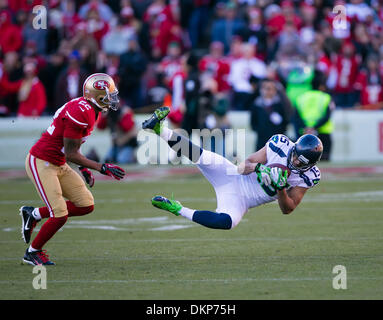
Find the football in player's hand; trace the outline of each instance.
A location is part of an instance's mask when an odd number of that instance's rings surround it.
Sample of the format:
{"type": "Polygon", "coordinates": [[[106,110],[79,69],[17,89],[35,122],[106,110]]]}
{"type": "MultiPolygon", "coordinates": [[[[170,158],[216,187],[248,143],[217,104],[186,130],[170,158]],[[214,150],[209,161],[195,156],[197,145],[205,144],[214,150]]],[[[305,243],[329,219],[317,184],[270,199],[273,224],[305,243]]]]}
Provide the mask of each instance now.
{"type": "Polygon", "coordinates": [[[267,166],[271,168],[276,167],[281,168],[283,172],[284,172],[286,169],[288,173],[287,176],[289,177],[291,173],[291,171],[288,167],[281,164],[276,163],[274,164],[270,164],[267,166]]]}

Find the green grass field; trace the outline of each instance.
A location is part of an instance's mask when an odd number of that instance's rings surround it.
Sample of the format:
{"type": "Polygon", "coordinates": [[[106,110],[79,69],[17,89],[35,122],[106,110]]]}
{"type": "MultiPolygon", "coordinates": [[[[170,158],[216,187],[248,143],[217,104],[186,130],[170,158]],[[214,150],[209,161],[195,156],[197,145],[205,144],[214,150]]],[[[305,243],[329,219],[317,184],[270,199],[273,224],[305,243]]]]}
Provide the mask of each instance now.
{"type": "Polygon", "coordinates": [[[188,174],[159,179],[124,182],[97,181],[92,191],[96,201],[96,210],[88,216],[71,218],[64,227],[45,247],[56,265],[47,269],[47,290],[35,290],[32,286],[32,266],[20,264],[26,247],[21,239],[18,209],[22,204],[42,206],[30,181],[24,178],[0,180],[0,299],[213,299],[383,299],[383,174],[324,174],[320,184],[308,193],[297,210],[288,216],[282,215],[276,203],[250,210],[236,228],[229,231],[211,230],[152,207],[149,199],[156,194],[172,195],[186,206],[198,209],[216,210],[214,190],[200,174],[188,174]],[[347,271],[347,290],[333,290],[333,267],[337,265],[344,265],[347,271]]]}

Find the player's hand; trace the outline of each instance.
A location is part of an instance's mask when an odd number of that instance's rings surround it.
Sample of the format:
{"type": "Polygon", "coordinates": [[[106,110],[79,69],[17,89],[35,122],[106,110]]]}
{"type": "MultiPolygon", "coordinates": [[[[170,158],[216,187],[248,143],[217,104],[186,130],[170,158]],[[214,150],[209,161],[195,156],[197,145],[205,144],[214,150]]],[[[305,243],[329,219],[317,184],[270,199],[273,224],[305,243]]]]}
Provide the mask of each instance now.
{"type": "Polygon", "coordinates": [[[288,171],[286,170],[283,171],[281,168],[277,167],[273,167],[270,171],[270,176],[272,183],[272,185],[276,187],[279,190],[281,190],[287,187],[287,185],[288,171]]]}
{"type": "Polygon", "coordinates": [[[93,175],[91,171],[87,168],[81,166],[80,165],[79,170],[83,176],[86,182],[89,186],[89,187],[93,187],[95,180],[93,175]]]}
{"type": "Polygon", "coordinates": [[[126,173],[125,172],[122,168],[113,164],[108,163],[104,163],[102,166],[100,173],[106,175],[110,176],[118,180],[119,180],[123,179],[126,173]]]}
{"type": "Polygon", "coordinates": [[[270,168],[262,164],[258,163],[255,168],[255,172],[257,173],[257,179],[259,183],[264,185],[267,187],[271,185],[272,183],[272,181],[270,175],[270,168]]]}

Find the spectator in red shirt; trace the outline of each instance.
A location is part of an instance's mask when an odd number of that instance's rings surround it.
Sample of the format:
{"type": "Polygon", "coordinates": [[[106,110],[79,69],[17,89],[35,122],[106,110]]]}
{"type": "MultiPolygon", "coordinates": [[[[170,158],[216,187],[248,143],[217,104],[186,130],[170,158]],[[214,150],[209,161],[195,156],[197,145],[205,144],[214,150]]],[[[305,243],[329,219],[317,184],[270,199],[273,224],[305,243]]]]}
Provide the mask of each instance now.
{"type": "Polygon", "coordinates": [[[3,110],[6,110],[5,113],[16,113],[18,107],[18,103],[17,94],[20,87],[23,76],[23,72],[22,65],[17,52],[9,52],[4,55],[4,59],[2,63],[0,63],[0,103],[4,106],[3,110]]]}
{"type": "Polygon", "coordinates": [[[22,82],[18,93],[19,105],[17,116],[30,117],[39,117],[43,112],[46,106],[47,99],[46,98],[45,88],[37,77],[36,75],[37,69],[35,64],[31,63],[27,63],[24,67],[24,72],[25,76],[22,82]]]}
{"type": "Polygon", "coordinates": [[[103,37],[107,34],[109,30],[109,26],[108,23],[101,18],[98,9],[97,11],[97,7],[91,6],[88,12],[87,11],[86,22],[86,28],[87,32],[93,36],[96,39],[99,46],[101,45],[101,41],[103,37]]]}
{"type": "Polygon", "coordinates": [[[11,17],[8,11],[4,10],[0,12],[0,51],[4,54],[8,52],[15,51],[19,51],[22,45],[23,40],[22,39],[21,29],[16,25],[11,22],[11,17]]]}
{"type": "Polygon", "coordinates": [[[8,5],[14,14],[15,13],[19,10],[24,10],[28,12],[31,12],[34,6],[38,5],[42,5],[43,0],[8,0],[8,5]]]}
{"type": "Polygon", "coordinates": [[[341,54],[337,55],[334,60],[332,67],[334,70],[336,75],[336,79],[335,86],[333,91],[334,101],[337,106],[342,107],[352,107],[357,101],[356,90],[355,92],[354,84],[358,73],[359,63],[359,56],[355,56],[355,48],[351,41],[346,41],[342,46],[342,50],[341,54]]]}
{"type": "Polygon", "coordinates": [[[159,73],[163,73],[164,75],[164,81],[165,85],[169,86],[170,80],[173,78],[174,74],[181,70],[182,65],[181,64],[181,50],[180,46],[178,42],[171,42],[168,46],[167,55],[163,58],[158,66],[158,68],[157,72],[159,73]]]}
{"type": "Polygon", "coordinates": [[[302,24],[302,20],[299,16],[295,14],[294,9],[294,5],[292,1],[288,0],[284,0],[281,4],[281,9],[282,9],[281,13],[274,16],[268,20],[266,24],[270,34],[273,37],[277,37],[282,30],[283,30],[286,23],[291,23],[299,30],[302,24]]]}
{"type": "Polygon", "coordinates": [[[154,40],[153,49],[160,52],[160,56],[165,56],[167,52],[168,45],[173,42],[178,42],[182,48],[183,46],[182,33],[182,29],[180,25],[180,9],[177,1],[172,1],[169,5],[165,7],[159,18],[161,22],[157,35],[154,40]]]}
{"type": "Polygon", "coordinates": [[[360,93],[360,97],[359,101],[362,106],[373,105],[383,101],[382,79],[379,70],[379,57],[374,54],[370,54],[367,58],[367,68],[361,70],[356,80],[355,87],[360,93]]]}
{"type": "Polygon", "coordinates": [[[224,47],[222,43],[217,41],[218,42],[212,42],[210,46],[210,50],[208,55],[204,56],[200,61],[199,66],[201,73],[207,73],[214,78],[217,83],[218,89],[217,87],[217,92],[226,92],[231,88],[227,81],[227,78],[230,71],[230,65],[224,57],[223,53],[224,51],[224,47]]]}

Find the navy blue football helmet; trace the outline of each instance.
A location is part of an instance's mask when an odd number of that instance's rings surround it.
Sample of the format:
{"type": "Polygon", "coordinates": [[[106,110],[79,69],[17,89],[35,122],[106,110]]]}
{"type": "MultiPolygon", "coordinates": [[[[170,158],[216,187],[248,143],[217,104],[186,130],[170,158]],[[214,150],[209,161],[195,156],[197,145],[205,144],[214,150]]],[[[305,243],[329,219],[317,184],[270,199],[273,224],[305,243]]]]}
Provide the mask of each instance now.
{"type": "Polygon", "coordinates": [[[321,140],[316,136],[311,134],[307,134],[300,137],[296,142],[294,146],[290,151],[288,155],[288,168],[293,171],[304,172],[310,169],[317,164],[317,163],[321,158],[323,151],[323,145],[321,140]]]}

